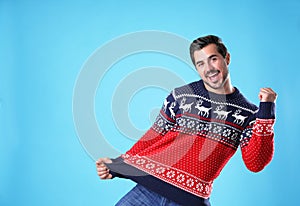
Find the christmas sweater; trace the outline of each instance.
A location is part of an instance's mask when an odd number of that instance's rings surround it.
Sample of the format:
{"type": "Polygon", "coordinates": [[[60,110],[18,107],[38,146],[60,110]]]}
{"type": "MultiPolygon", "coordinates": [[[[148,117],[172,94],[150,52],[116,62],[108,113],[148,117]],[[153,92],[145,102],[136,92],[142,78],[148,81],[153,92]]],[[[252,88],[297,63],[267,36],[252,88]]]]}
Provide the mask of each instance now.
{"type": "MultiPolygon", "coordinates": [[[[215,94],[207,91],[202,80],[200,80],[173,90],[165,100],[158,116],[151,128],[134,144],[132,148],[115,161],[119,167],[110,167],[113,175],[129,178],[179,203],[184,203],[183,199],[192,200],[195,206],[211,195],[213,182],[218,176],[226,164],[240,146],[243,160],[247,168],[254,172],[259,172],[271,161],[274,149],[273,136],[273,126],[275,122],[275,104],[270,102],[261,102],[258,107],[251,103],[235,88],[234,93],[226,95],[215,94]]],[[[190,201],[189,205],[193,205],[190,201]]]]}

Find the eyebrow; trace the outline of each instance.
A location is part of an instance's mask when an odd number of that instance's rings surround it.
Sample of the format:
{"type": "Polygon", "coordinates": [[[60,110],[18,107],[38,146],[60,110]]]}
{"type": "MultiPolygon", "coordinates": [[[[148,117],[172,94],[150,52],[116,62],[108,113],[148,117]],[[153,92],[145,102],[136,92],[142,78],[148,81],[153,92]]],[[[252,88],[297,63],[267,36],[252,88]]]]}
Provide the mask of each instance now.
{"type": "MultiPolygon", "coordinates": [[[[213,59],[211,58],[218,56],[215,54],[210,55],[207,59],[213,59]]],[[[204,61],[204,59],[198,61],[197,60],[196,65],[204,61]]]]}

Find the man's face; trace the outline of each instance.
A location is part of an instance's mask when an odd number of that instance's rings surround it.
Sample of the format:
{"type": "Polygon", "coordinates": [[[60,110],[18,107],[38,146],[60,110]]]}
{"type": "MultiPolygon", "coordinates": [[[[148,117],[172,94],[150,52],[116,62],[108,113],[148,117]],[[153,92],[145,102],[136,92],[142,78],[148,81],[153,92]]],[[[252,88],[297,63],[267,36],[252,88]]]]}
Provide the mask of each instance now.
{"type": "Polygon", "coordinates": [[[230,83],[229,79],[228,70],[228,65],[230,60],[230,56],[228,52],[225,58],[217,51],[217,46],[214,44],[210,44],[208,45],[202,49],[194,52],[195,64],[197,70],[207,89],[210,91],[217,93],[224,93],[224,90],[226,90],[230,83]]]}

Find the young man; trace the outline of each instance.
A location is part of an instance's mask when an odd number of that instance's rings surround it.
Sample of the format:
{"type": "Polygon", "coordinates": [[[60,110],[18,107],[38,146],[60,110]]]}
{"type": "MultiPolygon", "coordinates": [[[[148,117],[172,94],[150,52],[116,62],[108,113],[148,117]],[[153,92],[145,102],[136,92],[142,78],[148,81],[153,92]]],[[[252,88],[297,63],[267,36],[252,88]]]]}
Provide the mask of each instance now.
{"type": "Polygon", "coordinates": [[[139,184],[121,199],[117,204],[122,206],[133,205],[169,205],[208,206],[213,182],[218,176],[225,165],[239,147],[241,148],[243,160],[247,168],[254,172],[259,172],[272,160],[274,146],[273,139],[273,128],[275,121],[275,107],[276,93],[270,88],[262,88],[259,93],[260,105],[258,107],[248,101],[237,88],[232,86],[230,79],[228,67],[230,60],[230,55],[219,37],[211,35],[195,39],[190,47],[191,58],[202,80],[174,89],[169,96],[165,99],[164,104],[154,124],[132,148],[119,158],[112,160],[108,158],[101,158],[96,162],[97,172],[101,179],[110,179],[116,176],[131,179],[139,184]]]}

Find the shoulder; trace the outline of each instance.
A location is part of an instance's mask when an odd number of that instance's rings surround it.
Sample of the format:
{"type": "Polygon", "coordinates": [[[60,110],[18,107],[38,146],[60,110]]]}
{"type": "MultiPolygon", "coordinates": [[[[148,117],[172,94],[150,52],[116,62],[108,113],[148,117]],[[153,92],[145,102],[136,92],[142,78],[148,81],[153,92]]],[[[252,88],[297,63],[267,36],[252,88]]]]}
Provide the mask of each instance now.
{"type": "Polygon", "coordinates": [[[258,106],[253,103],[246,98],[241,92],[238,92],[237,98],[233,99],[232,103],[235,105],[239,105],[238,106],[248,110],[252,112],[250,113],[256,113],[258,110],[258,106]]]}
{"type": "Polygon", "coordinates": [[[195,81],[185,85],[175,88],[172,92],[173,95],[175,99],[177,99],[183,96],[195,96],[197,94],[202,93],[200,92],[202,89],[203,85],[200,79],[199,81],[195,81]]]}

